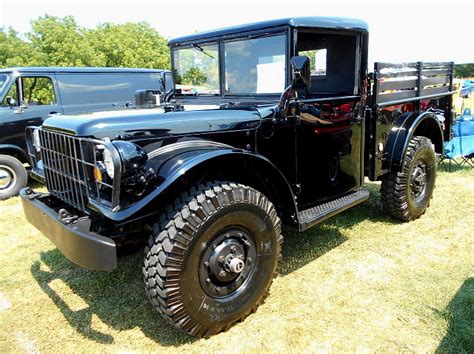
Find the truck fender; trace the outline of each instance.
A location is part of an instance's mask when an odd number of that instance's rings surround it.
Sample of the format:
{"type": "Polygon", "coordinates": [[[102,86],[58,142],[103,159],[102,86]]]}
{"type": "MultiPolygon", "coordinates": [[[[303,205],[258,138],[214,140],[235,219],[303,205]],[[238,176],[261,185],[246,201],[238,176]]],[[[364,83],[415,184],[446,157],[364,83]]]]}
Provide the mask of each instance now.
{"type": "Polygon", "coordinates": [[[424,136],[429,138],[433,144],[435,152],[439,154],[443,154],[443,132],[439,119],[431,112],[407,112],[399,116],[390,131],[384,153],[384,160],[381,168],[390,171],[400,171],[410,140],[415,136],[424,136]]]}
{"type": "Polygon", "coordinates": [[[9,144],[0,144],[0,154],[13,156],[14,157],[21,161],[22,163],[27,162],[29,163],[30,161],[29,157],[26,151],[22,149],[22,148],[15,145],[9,144]]]}
{"type": "MultiPolygon", "coordinates": [[[[275,190],[274,194],[269,186],[262,186],[268,190],[261,190],[275,205],[277,209],[286,209],[285,214],[296,217],[297,211],[294,194],[288,182],[280,170],[264,156],[248,151],[234,148],[228,145],[208,141],[196,140],[170,144],[149,153],[149,160],[147,165],[152,167],[161,183],[154,189],[135,203],[124,209],[112,212],[105,209],[101,210],[105,216],[115,221],[123,221],[134,218],[138,212],[153,206],[166,191],[180,183],[185,178],[197,183],[200,171],[218,171],[223,173],[223,179],[243,184],[247,180],[256,179],[257,175],[265,176],[275,190]]],[[[251,183],[246,183],[252,187],[260,189],[251,183]]]]}

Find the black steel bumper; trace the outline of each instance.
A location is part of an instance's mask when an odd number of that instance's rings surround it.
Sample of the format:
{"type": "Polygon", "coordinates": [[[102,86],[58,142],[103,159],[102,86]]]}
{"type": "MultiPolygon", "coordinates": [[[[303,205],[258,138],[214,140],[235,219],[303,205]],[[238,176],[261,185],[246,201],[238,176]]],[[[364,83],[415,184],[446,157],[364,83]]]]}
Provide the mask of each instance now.
{"type": "Polygon", "coordinates": [[[60,251],[73,262],[85,268],[93,270],[108,271],[115,269],[117,265],[116,247],[115,242],[111,239],[89,231],[90,220],[80,220],[67,224],[61,221],[57,212],[46,205],[42,200],[50,196],[47,194],[34,193],[28,188],[20,190],[20,194],[26,219],[45,235],[49,240],[53,242],[60,251]]]}

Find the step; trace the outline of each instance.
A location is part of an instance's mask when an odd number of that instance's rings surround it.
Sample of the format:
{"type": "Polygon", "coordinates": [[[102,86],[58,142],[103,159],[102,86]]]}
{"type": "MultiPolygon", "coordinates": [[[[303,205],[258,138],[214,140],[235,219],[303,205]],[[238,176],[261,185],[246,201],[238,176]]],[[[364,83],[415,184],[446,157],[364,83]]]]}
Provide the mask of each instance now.
{"type": "Polygon", "coordinates": [[[360,189],[333,200],[329,201],[299,212],[298,214],[299,226],[300,231],[303,231],[326,219],[362,202],[366,201],[369,197],[369,191],[362,189],[360,189]]]}

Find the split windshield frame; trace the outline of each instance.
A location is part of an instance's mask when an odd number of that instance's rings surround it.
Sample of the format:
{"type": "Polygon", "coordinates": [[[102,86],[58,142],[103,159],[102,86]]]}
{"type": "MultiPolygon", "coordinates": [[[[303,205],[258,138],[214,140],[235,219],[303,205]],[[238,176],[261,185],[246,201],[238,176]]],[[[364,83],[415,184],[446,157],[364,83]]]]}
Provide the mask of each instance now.
{"type": "Polygon", "coordinates": [[[171,45],[171,62],[173,77],[174,88],[176,91],[176,80],[175,55],[176,50],[190,48],[202,52],[207,55],[201,48],[208,45],[218,45],[219,69],[219,94],[198,94],[197,97],[217,97],[222,98],[237,97],[279,97],[290,81],[289,64],[289,53],[291,53],[292,39],[292,28],[288,26],[275,27],[276,28],[253,31],[200,39],[190,42],[183,42],[171,45]],[[285,39],[285,86],[280,93],[248,93],[240,94],[230,93],[228,94],[224,92],[225,84],[225,54],[224,50],[225,44],[231,42],[276,36],[283,35],[285,39]]]}

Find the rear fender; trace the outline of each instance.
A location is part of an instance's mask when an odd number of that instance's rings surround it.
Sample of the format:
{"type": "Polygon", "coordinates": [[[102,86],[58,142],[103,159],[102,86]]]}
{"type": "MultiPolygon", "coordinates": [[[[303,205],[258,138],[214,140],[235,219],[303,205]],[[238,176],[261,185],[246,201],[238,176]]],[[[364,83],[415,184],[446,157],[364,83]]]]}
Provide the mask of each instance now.
{"type": "Polygon", "coordinates": [[[429,112],[408,112],[401,115],[395,122],[389,134],[384,153],[384,160],[381,168],[390,171],[400,171],[410,140],[415,136],[424,136],[429,138],[433,144],[436,153],[443,154],[443,131],[439,121],[433,113],[429,112]]]}

